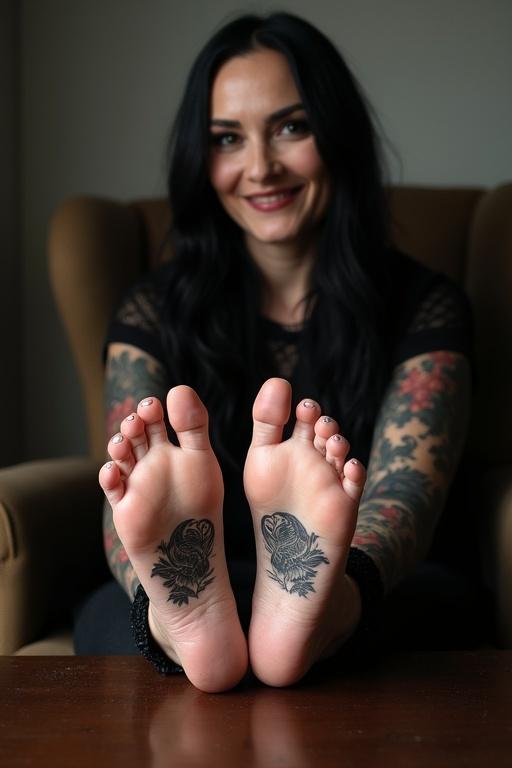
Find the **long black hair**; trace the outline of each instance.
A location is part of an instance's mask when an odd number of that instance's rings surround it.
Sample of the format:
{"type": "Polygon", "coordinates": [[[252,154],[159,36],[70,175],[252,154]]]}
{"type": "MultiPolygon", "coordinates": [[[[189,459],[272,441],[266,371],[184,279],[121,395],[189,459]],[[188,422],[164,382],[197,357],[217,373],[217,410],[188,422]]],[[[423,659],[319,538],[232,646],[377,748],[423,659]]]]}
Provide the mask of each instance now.
{"type": "Polygon", "coordinates": [[[209,181],[209,119],[211,86],[220,67],[231,58],[262,49],[278,51],[286,58],[306,111],[321,156],[330,177],[331,198],[319,238],[317,259],[312,273],[307,326],[301,346],[301,364],[305,372],[314,372],[315,391],[308,393],[319,398],[325,411],[342,419],[344,432],[356,448],[368,442],[388,373],[386,298],[389,284],[387,264],[388,228],[378,143],[368,107],[353,76],[337,49],[322,33],[306,21],[284,12],[264,17],[246,15],[223,26],[203,48],[192,67],[171,136],[168,188],[172,219],[171,243],[175,255],[170,267],[164,336],[170,370],[176,382],[194,385],[209,407],[213,442],[220,454],[238,465],[245,458],[240,452],[247,437],[240,428],[241,420],[249,420],[251,398],[265,374],[265,354],[258,329],[261,300],[261,284],[257,270],[247,254],[242,233],[222,208],[209,181]]]}

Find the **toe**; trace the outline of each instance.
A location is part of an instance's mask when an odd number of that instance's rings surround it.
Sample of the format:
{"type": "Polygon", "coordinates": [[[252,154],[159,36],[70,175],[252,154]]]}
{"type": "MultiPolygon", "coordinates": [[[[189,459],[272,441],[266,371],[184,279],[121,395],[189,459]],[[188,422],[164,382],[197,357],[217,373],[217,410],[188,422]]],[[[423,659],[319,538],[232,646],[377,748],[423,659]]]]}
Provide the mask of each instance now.
{"type": "Polygon", "coordinates": [[[315,436],[315,430],[314,426],[318,419],[321,411],[320,407],[317,402],[311,399],[305,399],[300,402],[296,409],[296,423],[293,432],[293,437],[301,438],[309,441],[313,441],[315,436]]]}
{"type": "Polygon", "coordinates": [[[138,404],[137,414],[144,423],[148,447],[168,442],[168,436],[163,417],[163,408],[157,397],[147,397],[138,404]]]}
{"type": "Polygon", "coordinates": [[[121,473],[126,476],[129,476],[135,464],[135,459],[132,451],[130,439],[124,437],[121,433],[118,433],[112,437],[108,445],[108,452],[110,456],[115,462],[121,473]]]}
{"type": "Polygon", "coordinates": [[[138,461],[147,453],[148,445],[145,428],[145,424],[138,414],[132,413],[122,421],[120,428],[123,437],[129,439],[135,459],[138,461]]]}
{"type": "Polygon", "coordinates": [[[262,386],[255,400],[253,408],[253,429],[252,446],[258,446],[276,444],[282,441],[283,428],[289,419],[291,406],[291,388],[289,382],[284,379],[274,378],[266,381],[262,386]]]}
{"type": "Polygon", "coordinates": [[[167,398],[167,406],[169,421],[176,434],[181,447],[185,449],[200,450],[206,450],[210,448],[208,432],[208,411],[195,391],[184,384],[170,389],[167,398]]]}
{"type": "Polygon", "coordinates": [[[345,461],[350,448],[350,445],[344,437],[337,432],[326,441],[326,461],[334,467],[337,473],[341,476],[343,472],[345,461]]]}
{"type": "Polygon", "coordinates": [[[114,461],[110,461],[102,466],[99,473],[99,483],[104,492],[106,497],[111,505],[113,506],[121,500],[124,494],[124,482],[120,470],[114,461]]]}
{"type": "Polygon", "coordinates": [[[355,502],[359,502],[363,492],[366,478],[366,471],[363,465],[356,459],[352,459],[344,465],[343,472],[344,476],[342,481],[344,490],[355,502]]]}
{"type": "Polygon", "coordinates": [[[314,426],[314,439],[313,443],[315,448],[323,455],[326,456],[326,441],[339,431],[339,425],[335,420],[328,416],[325,415],[318,419],[314,426]]]}

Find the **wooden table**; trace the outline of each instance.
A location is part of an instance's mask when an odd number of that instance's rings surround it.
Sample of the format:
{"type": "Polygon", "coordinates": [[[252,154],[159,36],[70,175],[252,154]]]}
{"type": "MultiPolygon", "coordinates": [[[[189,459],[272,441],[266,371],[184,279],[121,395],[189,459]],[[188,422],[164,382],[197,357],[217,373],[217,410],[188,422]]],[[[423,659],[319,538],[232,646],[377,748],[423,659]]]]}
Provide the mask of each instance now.
{"type": "Polygon", "coordinates": [[[4,768],[31,766],[82,768],[148,766],[152,768],[173,768],[203,766],[281,768],[419,767],[458,766],[485,768],[512,767],[512,652],[482,651],[478,652],[403,654],[383,659],[372,671],[319,675],[291,689],[270,689],[250,680],[231,693],[210,695],[195,690],[183,676],[162,679],[142,657],[0,657],[0,765],[4,768]]]}

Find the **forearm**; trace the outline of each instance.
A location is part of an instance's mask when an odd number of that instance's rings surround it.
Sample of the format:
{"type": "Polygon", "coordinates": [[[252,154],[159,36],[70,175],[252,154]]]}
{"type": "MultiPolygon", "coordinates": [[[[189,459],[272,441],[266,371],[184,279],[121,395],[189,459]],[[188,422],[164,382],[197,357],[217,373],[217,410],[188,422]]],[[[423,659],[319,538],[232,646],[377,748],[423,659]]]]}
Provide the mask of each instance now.
{"type": "Polygon", "coordinates": [[[103,536],[105,552],[109,567],[114,577],[133,602],[133,600],[138,586],[140,582],[127,555],[115,528],[112,511],[109,502],[105,499],[103,513],[103,536]]]}
{"type": "Polygon", "coordinates": [[[408,361],[397,369],[393,383],[384,402],[376,429],[369,466],[367,483],[360,507],[355,535],[352,543],[371,557],[379,569],[385,591],[389,591],[410,572],[428,552],[464,443],[468,414],[470,382],[467,360],[453,353],[432,353],[408,361]]]}
{"type": "MultiPolygon", "coordinates": [[[[108,436],[112,437],[120,429],[121,421],[135,411],[140,400],[149,395],[153,395],[164,401],[167,388],[167,383],[162,366],[148,355],[135,348],[121,344],[114,344],[109,347],[106,375],[105,394],[105,404],[108,436]]],[[[112,574],[133,601],[139,581],[114,526],[112,510],[109,503],[105,498],[103,514],[103,532],[105,553],[112,574]]]]}
{"type": "Polygon", "coordinates": [[[428,550],[441,507],[433,502],[430,512],[420,516],[402,500],[382,497],[370,499],[361,504],[356,531],[351,545],[357,547],[371,557],[378,569],[383,583],[384,592],[388,592],[411,571],[428,550]],[[431,524],[419,524],[422,518],[431,524]]]}

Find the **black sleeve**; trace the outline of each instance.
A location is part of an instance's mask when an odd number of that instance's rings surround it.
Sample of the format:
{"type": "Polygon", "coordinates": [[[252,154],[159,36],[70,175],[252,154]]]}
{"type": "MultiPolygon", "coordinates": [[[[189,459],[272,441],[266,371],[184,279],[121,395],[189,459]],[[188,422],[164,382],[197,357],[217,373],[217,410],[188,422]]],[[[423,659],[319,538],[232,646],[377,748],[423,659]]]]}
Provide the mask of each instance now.
{"type": "Polygon", "coordinates": [[[409,285],[408,310],[402,317],[402,332],[399,336],[395,349],[393,363],[397,365],[414,356],[441,350],[461,353],[466,356],[473,366],[473,320],[469,300],[461,287],[443,275],[427,271],[421,268],[421,280],[417,281],[415,286],[409,285]]]}
{"type": "Polygon", "coordinates": [[[164,286],[161,272],[158,271],[133,287],[126,295],[114,313],[108,328],[105,342],[104,353],[104,358],[108,345],[112,343],[123,343],[132,345],[151,355],[165,366],[165,358],[161,336],[162,318],[164,295],[164,286]]]}

